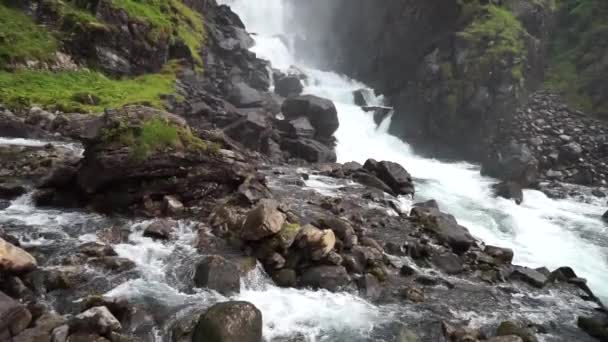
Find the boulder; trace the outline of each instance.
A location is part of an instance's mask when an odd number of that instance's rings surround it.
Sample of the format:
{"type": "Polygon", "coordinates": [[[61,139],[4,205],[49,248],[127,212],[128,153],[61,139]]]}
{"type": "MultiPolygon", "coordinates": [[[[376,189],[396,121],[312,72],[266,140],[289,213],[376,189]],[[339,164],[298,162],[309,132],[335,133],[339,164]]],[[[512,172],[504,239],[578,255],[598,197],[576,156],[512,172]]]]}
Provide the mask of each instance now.
{"type": "Polygon", "coordinates": [[[158,220],[151,223],[144,231],[143,236],[161,240],[169,240],[177,224],[177,222],[170,220],[158,220]]]}
{"type": "Polygon", "coordinates": [[[11,200],[22,195],[26,193],[27,189],[21,184],[15,183],[4,183],[0,182],[0,199],[4,199],[11,200]]]}
{"type": "Polygon", "coordinates": [[[54,314],[50,313],[46,313],[39,317],[36,321],[33,327],[30,328],[23,331],[18,335],[13,338],[12,342],[34,342],[51,341],[52,337],[52,331],[58,327],[66,323],[66,319],[64,317],[54,314]]]}
{"type": "Polygon", "coordinates": [[[366,107],[362,107],[362,108],[365,112],[372,113],[374,121],[377,126],[381,125],[381,124],[385,119],[387,117],[393,112],[393,108],[389,107],[379,106],[364,106],[366,107]]]}
{"type": "Polygon", "coordinates": [[[217,291],[222,294],[228,295],[240,292],[240,272],[238,266],[220,256],[207,256],[196,267],[194,278],[194,285],[201,288],[208,288],[217,291]]]}
{"type": "Polygon", "coordinates": [[[94,333],[81,331],[73,333],[68,337],[66,342],[112,342],[106,338],[94,333]]]}
{"type": "Polygon", "coordinates": [[[234,84],[232,89],[229,94],[228,100],[237,107],[242,108],[246,108],[259,107],[263,105],[264,98],[260,92],[243,82],[239,82],[234,84]]]}
{"type": "Polygon", "coordinates": [[[460,273],[463,271],[463,263],[461,259],[456,255],[452,253],[445,253],[447,254],[435,255],[431,258],[431,261],[434,265],[447,274],[452,275],[460,273]]]}
{"type": "Polygon", "coordinates": [[[303,91],[303,87],[299,77],[295,75],[285,75],[287,76],[280,77],[276,80],[275,85],[275,92],[279,95],[285,97],[291,97],[300,95],[303,91]]]}
{"type": "Polygon", "coordinates": [[[315,128],[318,138],[325,139],[329,139],[339,127],[339,121],[336,108],[332,101],[312,95],[305,95],[296,97],[289,98],[282,104],[282,111],[285,118],[289,120],[301,117],[305,117],[309,119],[311,123],[315,128]]]}
{"type": "Polygon", "coordinates": [[[358,238],[354,229],[352,225],[347,221],[337,217],[331,216],[323,219],[320,226],[323,228],[330,229],[334,232],[337,238],[341,240],[345,248],[349,249],[358,244],[358,238]]]}
{"type": "Polygon", "coordinates": [[[395,195],[392,189],[380,179],[374,175],[367,172],[360,171],[356,171],[352,176],[353,180],[363,185],[380,190],[391,195],[395,195]]]}
{"type": "Polygon", "coordinates": [[[309,224],[303,227],[298,233],[295,239],[295,246],[302,250],[306,256],[312,260],[318,261],[327,256],[333,249],[336,242],[336,238],[334,233],[331,229],[322,230],[309,224]]]}
{"type": "Polygon", "coordinates": [[[291,138],[307,138],[311,139],[315,137],[316,132],[309,119],[305,117],[301,117],[291,120],[282,120],[277,122],[277,125],[281,131],[291,138]]]}
{"type": "Polygon", "coordinates": [[[482,163],[482,167],[481,174],[501,179],[502,180],[515,182],[524,188],[537,183],[539,174],[539,162],[527,146],[512,142],[498,151],[493,157],[489,158],[482,163]]]}
{"type": "Polygon", "coordinates": [[[0,239],[0,271],[11,273],[16,273],[16,274],[29,272],[37,267],[36,259],[24,250],[12,244],[1,238],[0,239]]]}
{"type": "Polygon", "coordinates": [[[282,287],[295,287],[297,283],[297,275],[295,271],[291,269],[283,269],[278,271],[273,274],[272,278],[276,285],[282,287]]]}
{"type": "Polygon", "coordinates": [[[89,309],[75,316],[74,319],[69,322],[70,327],[70,331],[94,332],[103,335],[107,335],[114,331],[118,331],[123,328],[121,324],[105,306],[98,306],[89,309]]]}
{"type": "Polygon", "coordinates": [[[520,327],[519,325],[514,322],[510,321],[504,321],[497,327],[497,336],[510,336],[514,335],[519,337],[525,342],[538,342],[538,340],[528,329],[520,327]]]}
{"type": "Polygon", "coordinates": [[[113,248],[110,245],[97,242],[88,242],[83,244],[78,247],[79,252],[88,256],[93,257],[115,256],[117,255],[113,248]]]}
{"type": "Polygon", "coordinates": [[[501,263],[509,264],[512,262],[514,255],[513,250],[508,248],[504,248],[488,245],[487,245],[484,250],[485,253],[492,257],[497,261],[501,263]]]}
{"type": "Polygon", "coordinates": [[[505,336],[498,336],[492,337],[485,341],[490,342],[523,342],[523,339],[522,341],[521,337],[514,335],[509,335],[505,336]]]}
{"type": "Polygon", "coordinates": [[[194,330],[192,338],[192,342],[262,342],[262,314],[252,303],[232,301],[213,305],[199,320],[194,330]]]}
{"type": "Polygon", "coordinates": [[[578,316],[577,323],[578,327],[585,331],[586,333],[602,342],[608,341],[608,321],[604,318],[590,317],[578,316]]]}
{"type": "Polygon", "coordinates": [[[360,294],[366,298],[370,300],[376,300],[381,297],[382,290],[381,285],[378,279],[373,275],[369,274],[365,274],[365,275],[357,279],[357,285],[359,289],[360,294]]]}
{"type": "Polygon", "coordinates": [[[281,231],[287,216],[278,210],[279,203],[274,200],[268,199],[263,199],[258,205],[258,206],[249,212],[243,224],[241,232],[241,238],[250,241],[258,241],[264,238],[275,234],[281,231]]]}
{"type": "Polygon", "coordinates": [[[608,211],[606,211],[602,216],[602,220],[607,223],[608,223],[608,211]]]}
{"type": "Polygon", "coordinates": [[[371,101],[375,96],[373,90],[368,88],[363,88],[353,91],[354,103],[358,106],[362,107],[369,106],[371,101]]]}
{"type": "Polygon", "coordinates": [[[315,289],[324,289],[335,292],[348,285],[350,281],[350,279],[345,268],[341,266],[317,266],[307,269],[302,275],[300,281],[300,286],[309,287],[315,289]]]}
{"type": "Polygon", "coordinates": [[[288,152],[292,157],[299,158],[311,163],[331,163],[336,161],[337,159],[335,152],[332,148],[316,140],[305,138],[293,139],[289,138],[281,139],[280,145],[283,150],[288,152]]]}
{"type": "Polygon", "coordinates": [[[375,162],[372,158],[366,161],[363,167],[391,188],[392,192],[398,195],[414,195],[414,187],[411,176],[400,164],[388,161],[375,162]]]}
{"type": "Polygon", "coordinates": [[[223,131],[230,137],[243,144],[253,150],[260,150],[264,144],[265,139],[270,135],[270,126],[268,122],[268,118],[263,111],[254,109],[246,112],[245,116],[223,128],[223,131]]]}
{"type": "Polygon", "coordinates": [[[452,215],[444,213],[435,208],[430,208],[414,207],[411,211],[410,215],[416,220],[423,225],[425,229],[433,232],[441,242],[451,247],[453,251],[459,254],[466,252],[475,242],[474,238],[472,237],[467,228],[460,226],[452,215]]]}
{"type": "Polygon", "coordinates": [[[514,199],[515,203],[519,205],[523,202],[523,193],[521,185],[515,182],[511,181],[504,181],[497,184],[492,185],[493,190],[496,196],[502,197],[508,199],[514,199]]]}
{"type": "Polygon", "coordinates": [[[184,206],[182,202],[175,196],[169,195],[167,195],[163,197],[163,211],[164,211],[166,215],[173,216],[181,214],[184,210],[184,206]]]}
{"type": "Polygon", "coordinates": [[[511,279],[522,281],[527,283],[533,286],[538,288],[542,288],[546,283],[548,279],[546,275],[543,274],[536,270],[529,268],[521,266],[515,266],[512,272],[509,277],[511,279]]]}
{"type": "Polygon", "coordinates": [[[32,319],[32,315],[25,307],[2,292],[0,292],[0,337],[5,336],[16,336],[26,328],[28,327],[32,319]]]}

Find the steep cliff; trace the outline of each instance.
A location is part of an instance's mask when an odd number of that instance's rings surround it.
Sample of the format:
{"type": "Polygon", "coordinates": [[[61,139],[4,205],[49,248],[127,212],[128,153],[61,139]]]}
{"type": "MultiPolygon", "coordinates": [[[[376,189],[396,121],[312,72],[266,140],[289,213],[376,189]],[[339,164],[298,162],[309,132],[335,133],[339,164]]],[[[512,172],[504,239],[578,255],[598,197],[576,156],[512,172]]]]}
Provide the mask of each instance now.
{"type": "Polygon", "coordinates": [[[546,44],[552,21],[553,1],[523,1],[519,0],[497,1],[385,1],[380,7],[377,2],[335,0],[330,7],[326,4],[294,2],[294,17],[304,23],[314,20],[322,25],[299,25],[300,35],[305,37],[296,44],[302,55],[319,60],[369,84],[385,95],[396,109],[391,128],[394,134],[407,139],[419,148],[453,157],[477,159],[484,155],[485,147],[491,139],[501,118],[508,116],[519,103],[525,99],[525,94],[542,80],[545,58],[546,44]],[[315,51],[314,46],[321,46],[322,53],[315,51]],[[327,27],[332,34],[321,34],[327,27]]]}

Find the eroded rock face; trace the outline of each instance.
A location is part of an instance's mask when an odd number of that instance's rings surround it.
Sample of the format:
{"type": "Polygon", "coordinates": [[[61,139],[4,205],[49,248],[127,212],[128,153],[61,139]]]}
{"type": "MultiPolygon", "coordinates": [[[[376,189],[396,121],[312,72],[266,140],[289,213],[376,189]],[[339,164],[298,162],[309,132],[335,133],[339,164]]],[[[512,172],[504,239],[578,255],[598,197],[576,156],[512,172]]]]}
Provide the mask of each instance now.
{"type": "Polygon", "coordinates": [[[262,342],[262,314],[253,304],[246,302],[226,302],[214,305],[201,317],[194,331],[192,342],[262,342]]]}

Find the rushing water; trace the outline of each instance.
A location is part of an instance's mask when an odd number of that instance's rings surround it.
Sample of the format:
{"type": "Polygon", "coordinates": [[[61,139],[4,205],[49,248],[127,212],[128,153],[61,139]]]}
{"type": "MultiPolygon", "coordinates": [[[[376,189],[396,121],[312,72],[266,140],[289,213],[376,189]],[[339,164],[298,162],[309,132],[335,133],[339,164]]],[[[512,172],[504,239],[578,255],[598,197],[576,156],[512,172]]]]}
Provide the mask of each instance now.
{"type": "Polygon", "coordinates": [[[528,190],[524,192],[525,202],[520,207],[511,201],[492,196],[490,185],[495,181],[480,175],[478,166],[465,163],[447,163],[417,156],[408,144],[387,133],[390,117],[378,129],[370,116],[355,105],[352,91],[364,87],[364,85],[332,72],[324,72],[298,63],[281,37],[290,36],[284,23],[289,17],[289,9],[284,0],[225,0],[241,17],[249,30],[256,33],[256,46],[251,49],[261,57],[270,60],[275,68],[285,69],[295,64],[308,75],[309,80],[304,92],[330,98],[337,105],[341,128],[335,133],[338,141],[337,154],[340,162],[354,161],[363,162],[367,159],[388,160],[400,163],[417,179],[417,199],[436,199],[444,210],[455,215],[461,223],[469,228],[474,235],[487,243],[512,248],[515,252],[515,262],[531,266],[545,266],[552,268],[570,264],[580,276],[587,278],[593,290],[604,299],[608,298],[608,228],[599,218],[605,210],[604,200],[588,198],[584,202],[572,199],[552,200],[539,191],[528,190]]]}

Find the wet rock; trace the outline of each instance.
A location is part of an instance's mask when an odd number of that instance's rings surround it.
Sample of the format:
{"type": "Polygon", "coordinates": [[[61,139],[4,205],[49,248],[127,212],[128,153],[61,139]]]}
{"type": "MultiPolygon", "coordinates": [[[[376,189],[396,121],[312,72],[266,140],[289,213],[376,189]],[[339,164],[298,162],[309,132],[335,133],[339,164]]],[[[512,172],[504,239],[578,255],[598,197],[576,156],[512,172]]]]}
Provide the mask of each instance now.
{"type": "Polygon", "coordinates": [[[509,264],[512,262],[514,255],[513,250],[512,250],[508,248],[504,248],[488,245],[487,245],[484,250],[485,253],[492,257],[499,262],[507,264],[509,264]]]}
{"type": "Polygon", "coordinates": [[[377,278],[373,275],[369,274],[365,274],[365,275],[357,279],[356,283],[359,289],[360,294],[370,300],[377,300],[381,295],[382,289],[380,283],[377,278]]]}
{"type": "Polygon", "coordinates": [[[0,199],[6,199],[11,200],[22,195],[26,193],[27,189],[21,184],[15,183],[4,183],[0,182],[0,199]]]}
{"type": "Polygon", "coordinates": [[[352,250],[353,255],[358,261],[362,265],[371,267],[381,265],[383,261],[383,253],[376,249],[371,247],[359,246],[355,246],[352,250]]]}
{"type": "Polygon", "coordinates": [[[289,98],[282,104],[282,111],[285,118],[289,120],[301,117],[305,117],[309,119],[311,123],[315,128],[318,138],[325,139],[330,138],[339,126],[339,122],[335,105],[330,100],[311,95],[305,95],[296,97],[289,98]]]}
{"type": "Polygon", "coordinates": [[[429,208],[439,209],[439,206],[436,200],[429,200],[425,202],[416,203],[413,205],[414,207],[429,208]]]}
{"type": "Polygon", "coordinates": [[[66,342],[69,332],[69,326],[67,325],[63,325],[54,329],[51,334],[51,342],[66,342]]]}
{"type": "Polygon", "coordinates": [[[13,338],[12,342],[34,342],[51,341],[52,334],[53,330],[60,326],[65,324],[67,320],[63,317],[52,313],[47,313],[37,319],[33,327],[25,330],[18,335],[13,338]]]}
{"type": "Polygon", "coordinates": [[[393,190],[385,183],[376,176],[366,172],[355,172],[352,176],[355,181],[366,186],[381,190],[382,191],[394,195],[393,190]]]}
{"type": "Polygon", "coordinates": [[[89,309],[75,316],[69,323],[71,332],[72,331],[95,332],[101,335],[106,335],[114,331],[119,331],[122,327],[121,323],[114,317],[107,307],[103,306],[98,306],[89,309]]]}
{"type": "Polygon", "coordinates": [[[466,252],[475,241],[466,227],[460,226],[452,215],[444,213],[435,208],[428,208],[414,207],[409,215],[423,225],[425,229],[434,232],[440,241],[448,245],[458,254],[466,252]]]}
{"type": "Polygon", "coordinates": [[[335,152],[332,147],[330,147],[316,140],[304,138],[294,139],[285,138],[281,140],[281,148],[289,153],[292,157],[299,158],[312,163],[316,163],[335,162],[337,158],[335,152]]]}
{"type": "Polygon", "coordinates": [[[400,164],[388,161],[384,161],[378,162],[372,159],[366,161],[363,167],[365,169],[372,173],[391,188],[392,192],[397,195],[414,195],[414,187],[411,176],[400,164]]]}
{"type": "Polygon", "coordinates": [[[399,293],[401,297],[406,299],[415,303],[420,303],[425,301],[425,299],[424,290],[420,288],[410,287],[405,287],[400,290],[399,293]]]}
{"type": "Polygon", "coordinates": [[[262,314],[253,304],[246,302],[228,302],[220,303],[213,306],[201,317],[194,331],[192,342],[262,342],[262,314]]]}
{"type": "Polygon", "coordinates": [[[406,264],[407,265],[403,265],[400,269],[400,273],[401,275],[406,277],[415,275],[417,273],[415,269],[411,266],[406,264]]]}
{"type": "Polygon", "coordinates": [[[127,271],[132,269],[136,267],[136,265],[131,259],[114,256],[108,256],[110,257],[105,257],[90,259],[89,262],[93,265],[95,265],[99,267],[103,267],[107,269],[118,273],[127,271]]]}
{"type": "Polygon", "coordinates": [[[603,221],[608,223],[608,211],[607,211],[602,215],[602,219],[603,221]]]}
{"type": "Polygon", "coordinates": [[[0,292],[0,336],[15,336],[22,332],[30,324],[32,317],[31,313],[22,305],[2,292],[0,292]]]}
{"type": "Polygon", "coordinates": [[[492,187],[496,196],[502,197],[508,199],[513,199],[519,206],[523,201],[523,194],[522,187],[517,183],[510,181],[507,181],[492,185],[492,187]]]}
{"type": "Polygon", "coordinates": [[[587,334],[600,340],[601,342],[608,341],[608,320],[595,317],[588,317],[580,316],[577,320],[578,327],[585,331],[587,334]]]}
{"type": "Polygon", "coordinates": [[[228,98],[231,103],[240,108],[247,108],[258,107],[262,105],[264,98],[258,90],[254,89],[247,84],[243,82],[237,82],[233,87],[228,98]]]}
{"type": "Polygon", "coordinates": [[[519,266],[515,266],[509,278],[511,279],[518,280],[525,282],[533,286],[538,288],[542,288],[546,284],[547,280],[547,276],[533,269],[525,267],[519,266]]]}
{"type": "Polygon", "coordinates": [[[497,336],[487,339],[488,342],[523,342],[522,338],[518,336],[514,335],[509,335],[505,336],[497,336]]]}
{"type": "Polygon", "coordinates": [[[581,157],[583,153],[583,149],[579,143],[572,142],[564,145],[560,148],[559,157],[559,162],[566,164],[572,162],[577,162],[581,157]]]}
{"type": "Polygon", "coordinates": [[[341,266],[317,266],[307,269],[302,275],[300,281],[300,285],[304,287],[309,287],[315,289],[324,289],[335,292],[348,285],[350,281],[350,278],[347,273],[345,268],[341,266]]]}
{"type": "Polygon", "coordinates": [[[303,91],[303,87],[299,77],[295,75],[289,75],[278,78],[275,83],[275,91],[277,94],[287,98],[287,97],[291,97],[300,95],[303,91]]]}
{"type": "Polygon", "coordinates": [[[36,259],[24,250],[12,244],[1,238],[0,239],[0,271],[17,274],[29,272],[37,267],[36,259]]]}
{"type": "Polygon", "coordinates": [[[85,270],[83,266],[59,266],[45,269],[45,284],[47,291],[51,291],[59,289],[73,289],[86,280],[85,274],[85,270]]]}
{"type": "Polygon", "coordinates": [[[354,229],[348,221],[333,216],[331,217],[327,217],[322,220],[321,227],[325,228],[330,229],[335,233],[336,237],[342,241],[343,245],[347,250],[358,244],[358,238],[354,229]]]}
{"type": "Polygon", "coordinates": [[[379,126],[385,119],[387,117],[393,112],[393,108],[389,107],[379,106],[366,106],[361,108],[366,112],[371,112],[373,115],[374,120],[375,124],[379,126]]]}
{"type": "Polygon", "coordinates": [[[67,342],[111,342],[108,339],[97,334],[88,332],[77,332],[72,334],[68,337],[67,342]]]}
{"type": "Polygon", "coordinates": [[[287,121],[285,120],[279,121],[278,125],[281,130],[291,138],[307,138],[311,139],[315,137],[316,131],[314,127],[313,127],[308,118],[304,117],[300,117],[295,119],[287,121]]]}
{"type": "Polygon", "coordinates": [[[167,195],[163,197],[163,209],[166,215],[173,216],[182,214],[184,210],[184,206],[183,203],[178,200],[176,196],[168,195],[167,195]]]}
{"type": "Polygon", "coordinates": [[[537,182],[539,174],[539,162],[534,156],[530,149],[526,146],[515,142],[511,142],[498,151],[494,157],[487,160],[482,163],[482,174],[498,178],[505,181],[511,181],[516,183],[525,188],[537,182]]]}
{"type": "Polygon", "coordinates": [[[261,201],[257,207],[248,213],[241,230],[241,238],[250,241],[257,241],[280,232],[286,219],[286,215],[278,210],[278,202],[268,199],[261,201]]]}
{"type": "Polygon", "coordinates": [[[453,275],[463,272],[463,264],[460,258],[456,255],[452,253],[445,254],[439,255],[434,255],[430,261],[441,270],[447,274],[453,275]]]}
{"type": "Polygon", "coordinates": [[[504,321],[498,326],[497,331],[497,336],[508,336],[513,335],[518,336],[525,342],[538,342],[538,339],[530,332],[526,329],[519,326],[514,322],[510,321],[504,321]]]}
{"type": "Polygon", "coordinates": [[[273,274],[272,278],[276,285],[282,287],[295,287],[297,283],[297,275],[295,271],[291,269],[283,269],[278,271],[273,274]]]}
{"type": "Polygon", "coordinates": [[[208,256],[201,261],[197,266],[195,272],[194,281],[195,286],[215,290],[225,295],[237,293],[240,291],[240,274],[238,266],[220,256],[208,256]]]}
{"type": "Polygon", "coordinates": [[[166,240],[170,239],[177,223],[171,220],[157,220],[148,225],[144,231],[143,236],[161,240],[166,240]]]}
{"type": "Polygon", "coordinates": [[[312,260],[320,260],[327,256],[333,249],[336,242],[336,238],[334,232],[328,229],[324,230],[319,229],[311,225],[305,225],[299,232],[295,240],[295,245],[306,254],[306,256],[312,260]]]}
{"type": "Polygon", "coordinates": [[[343,265],[349,272],[353,273],[360,274],[364,273],[366,266],[365,264],[360,261],[360,258],[358,258],[351,254],[343,254],[342,256],[341,254],[343,261],[343,265]]]}
{"type": "Polygon", "coordinates": [[[363,107],[368,106],[370,105],[369,101],[375,96],[373,92],[373,90],[367,88],[364,88],[353,91],[354,101],[354,103],[358,106],[363,107]]]}
{"type": "Polygon", "coordinates": [[[97,242],[89,242],[84,244],[83,244],[78,248],[80,252],[88,256],[93,257],[116,256],[117,255],[113,248],[109,245],[97,242]]]}

